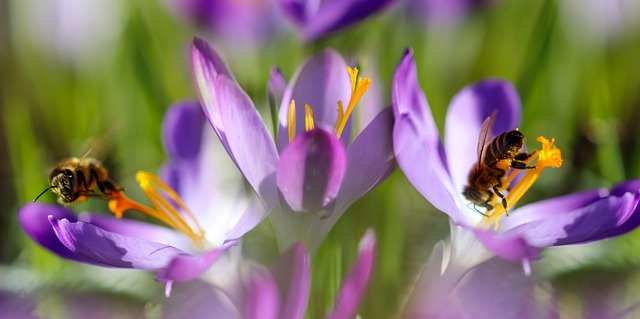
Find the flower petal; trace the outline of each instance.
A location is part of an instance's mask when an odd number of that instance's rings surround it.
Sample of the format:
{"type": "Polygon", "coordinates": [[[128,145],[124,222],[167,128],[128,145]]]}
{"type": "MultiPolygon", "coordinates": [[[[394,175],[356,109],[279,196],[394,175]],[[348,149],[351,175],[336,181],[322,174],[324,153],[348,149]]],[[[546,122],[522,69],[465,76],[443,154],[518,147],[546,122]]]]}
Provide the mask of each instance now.
{"type": "Polygon", "coordinates": [[[540,253],[533,245],[528,243],[524,238],[513,234],[499,234],[491,230],[477,229],[472,230],[478,239],[483,245],[497,256],[503,259],[511,261],[533,260],[540,258],[540,253]]]}
{"type": "MultiPolygon", "coordinates": [[[[205,229],[208,241],[214,246],[221,245],[227,238],[228,233],[235,227],[249,203],[249,197],[246,193],[246,187],[243,177],[227,154],[223,151],[219,140],[215,135],[214,130],[208,125],[204,125],[206,118],[196,102],[189,105],[180,105],[170,108],[164,120],[165,134],[165,143],[169,145],[180,142],[182,138],[196,138],[199,144],[193,146],[191,157],[181,156],[171,156],[168,162],[163,166],[161,177],[180,195],[184,202],[191,210],[198,221],[205,229]],[[174,124],[177,113],[179,124],[174,124]]],[[[257,218],[263,218],[266,212],[262,209],[247,211],[258,214],[257,218]]]]}
{"type": "Polygon", "coordinates": [[[50,216],[49,220],[60,242],[71,251],[77,254],[104,266],[109,266],[121,268],[134,268],[150,270],[157,270],[167,265],[171,259],[185,253],[176,248],[163,244],[142,239],[131,237],[108,231],[85,222],[71,222],[66,219],[60,219],[50,216]]]}
{"type": "Polygon", "coordinates": [[[126,236],[147,240],[172,246],[180,249],[186,251],[193,249],[193,244],[187,237],[176,231],[165,227],[138,221],[122,218],[117,218],[100,214],[82,213],[79,217],[80,221],[88,223],[110,232],[114,232],[126,236]]]}
{"type": "Polygon", "coordinates": [[[282,153],[277,172],[277,184],[281,193],[291,208],[295,211],[301,211],[314,213],[323,210],[337,195],[345,173],[346,163],[346,156],[344,147],[334,134],[323,129],[317,128],[295,138],[282,153]]]}
{"type": "Polygon", "coordinates": [[[208,282],[198,280],[194,280],[174,287],[170,298],[164,298],[162,312],[164,318],[243,318],[238,308],[230,299],[223,289],[208,282]]]}
{"type": "Polygon", "coordinates": [[[376,239],[373,230],[369,229],[361,240],[357,259],[348,275],[344,280],[342,285],[332,312],[325,318],[337,319],[346,318],[353,318],[356,314],[361,301],[366,291],[370,281],[375,261],[376,249],[376,239]]]}
{"type": "Polygon", "coordinates": [[[273,68],[271,71],[270,76],[268,80],[267,90],[269,99],[269,103],[275,106],[280,106],[282,102],[282,98],[285,92],[287,86],[286,81],[281,72],[279,68],[273,68]]]}
{"type": "Polygon", "coordinates": [[[391,108],[387,108],[378,114],[374,119],[354,140],[347,150],[347,166],[344,180],[341,186],[336,203],[335,211],[344,211],[355,201],[361,197],[383,180],[391,173],[395,166],[392,142],[393,117],[391,108]]]}
{"type": "MultiPolygon", "coordinates": [[[[623,224],[616,228],[610,231],[604,233],[599,236],[597,236],[592,240],[597,240],[619,236],[636,229],[640,224],[640,209],[639,205],[632,214],[623,224]]],[[[640,191],[640,179],[626,181],[617,185],[612,189],[611,194],[613,196],[620,196],[627,192],[631,193],[636,194],[640,191]]]]}
{"type": "Polygon", "coordinates": [[[230,153],[234,158],[237,166],[266,206],[268,211],[276,205],[278,199],[275,181],[276,166],[278,161],[278,154],[274,144],[258,112],[245,92],[239,87],[237,83],[225,77],[218,77],[215,82],[215,91],[219,101],[219,114],[224,127],[230,153]]]}
{"type": "Polygon", "coordinates": [[[250,272],[246,279],[245,288],[246,294],[245,296],[243,318],[258,319],[265,319],[288,318],[279,316],[280,297],[278,289],[274,279],[268,271],[257,266],[254,268],[260,268],[250,272]]]}
{"type": "Polygon", "coordinates": [[[518,225],[504,232],[505,235],[523,237],[531,246],[542,247],[581,243],[593,240],[604,233],[616,228],[623,224],[634,212],[640,199],[640,194],[625,193],[621,196],[609,196],[598,200],[586,206],[566,211],[556,211],[553,217],[543,218],[518,225]]]}
{"type": "Polygon", "coordinates": [[[303,318],[305,313],[309,297],[310,289],[310,258],[308,254],[304,249],[302,244],[298,243],[286,252],[271,266],[270,270],[278,286],[282,300],[282,309],[281,318],[303,318]]]}
{"type": "Polygon", "coordinates": [[[100,264],[92,260],[86,258],[70,250],[61,243],[50,224],[48,216],[52,216],[57,219],[66,219],[72,221],[76,221],[76,216],[69,210],[58,205],[53,205],[37,203],[31,203],[21,206],[18,217],[21,226],[28,236],[37,243],[63,258],[91,264],[100,264]]]}
{"type": "MultiPolygon", "coordinates": [[[[279,112],[278,150],[282,151],[288,144],[288,121],[289,105],[293,99],[296,104],[296,125],[297,135],[305,132],[304,104],[309,104],[313,111],[315,125],[328,130],[334,127],[337,116],[337,102],[342,101],[345,111],[349,102],[351,91],[350,77],[346,69],[347,64],[339,53],[330,49],[326,49],[317,53],[304,63],[293,77],[284,94],[279,112]]],[[[341,138],[346,148],[350,140],[352,119],[350,117],[342,133],[341,138]]]]}
{"type": "Polygon", "coordinates": [[[194,158],[199,154],[201,145],[204,126],[206,121],[201,108],[197,101],[183,101],[175,104],[168,108],[163,121],[163,139],[167,153],[171,157],[183,159],[190,159],[194,158]]]}
{"type": "Polygon", "coordinates": [[[209,269],[220,256],[225,251],[229,248],[236,245],[238,242],[231,242],[222,246],[206,251],[199,255],[191,255],[185,254],[177,255],[169,261],[166,267],[159,271],[156,277],[158,281],[188,281],[196,278],[209,269]]]}
{"type": "Polygon", "coordinates": [[[497,79],[488,79],[463,88],[453,99],[449,107],[445,121],[445,146],[450,174],[457,193],[461,193],[467,181],[469,172],[478,159],[477,151],[478,139],[481,123],[496,110],[495,125],[492,129],[494,133],[492,137],[503,132],[515,129],[520,124],[521,105],[518,93],[511,83],[497,79]]]}
{"type": "Polygon", "coordinates": [[[254,228],[267,217],[268,213],[260,202],[256,200],[252,200],[247,207],[240,218],[235,225],[229,232],[226,237],[228,241],[238,239],[246,233],[254,228]]]}
{"type": "Polygon", "coordinates": [[[280,0],[281,9],[302,28],[303,34],[306,41],[311,41],[348,26],[356,23],[382,10],[396,0],[340,0],[306,1],[280,0]]]}
{"type": "Polygon", "coordinates": [[[444,155],[437,128],[434,122],[425,96],[418,83],[416,67],[412,50],[407,50],[396,70],[393,81],[392,92],[392,103],[395,119],[393,131],[393,147],[398,165],[414,187],[433,205],[450,216],[458,223],[464,222],[464,217],[460,211],[456,202],[458,191],[454,190],[444,162],[444,155]]]}
{"type": "Polygon", "coordinates": [[[513,227],[523,224],[542,219],[553,218],[560,212],[567,212],[584,207],[606,196],[608,192],[604,189],[595,189],[587,191],[569,194],[569,195],[555,197],[526,205],[518,208],[512,211],[508,218],[501,218],[500,223],[500,231],[504,232],[513,227]]]}
{"type": "Polygon", "coordinates": [[[219,102],[214,87],[214,81],[220,75],[235,81],[234,77],[218,54],[205,40],[195,37],[192,44],[191,51],[192,72],[201,105],[203,110],[220,139],[223,145],[233,159],[233,155],[229,148],[225,132],[224,127],[221,121],[218,108],[220,107],[219,102]]]}

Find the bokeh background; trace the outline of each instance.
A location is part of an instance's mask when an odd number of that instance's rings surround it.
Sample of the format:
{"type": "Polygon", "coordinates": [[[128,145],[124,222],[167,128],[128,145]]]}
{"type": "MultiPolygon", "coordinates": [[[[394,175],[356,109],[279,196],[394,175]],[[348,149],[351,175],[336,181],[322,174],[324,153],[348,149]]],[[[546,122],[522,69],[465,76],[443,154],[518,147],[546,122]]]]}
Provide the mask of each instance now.
{"type": "MultiPolygon", "coordinates": [[[[26,309],[44,317],[75,317],[86,307],[105,317],[159,317],[164,288],[148,273],[105,269],[75,264],[52,255],[29,240],[16,222],[19,207],[35,198],[48,184],[49,170],[62,158],[84,155],[91,148],[91,156],[100,158],[133,198],[143,198],[134,181],[136,170],[156,171],[165,159],[159,128],[165,111],[175,101],[196,98],[189,63],[189,46],[194,34],[209,39],[270,123],[265,84],[271,67],[278,65],[288,78],[307,55],[323,47],[333,47],[375,81],[361,107],[390,104],[390,81],[405,47],[414,48],[421,85],[426,93],[437,124],[442,131],[447,106],[454,95],[465,86],[489,76],[511,80],[520,93],[524,110],[521,130],[530,137],[541,135],[555,138],[565,157],[563,168],[545,174],[523,200],[527,202],[595,187],[608,187],[623,180],[640,177],[640,2],[633,0],[605,0],[471,1],[460,10],[438,9],[437,0],[427,12],[411,7],[422,0],[401,0],[379,14],[355,26],[307,44],[287,19],[276,12],[270,38],[231,37],[176,10],[176,0],[150,1],[95,0],[0,0],[0,306],[0,313],[13,309],[26,309]]],[[[385,318],[397,316],[435,242],[448,237],[448,220],[414,190],[398,169],[384,182],[352,206],[331,232],[313,261],[312,293],[307,316],[315,319],[325,313],[356,253],[358,240],[368,227],[374,227],[378,238],[378,256],[373,280],[360,312],[364,318],[385,318]]],[[[555,292],[563,318],[581,314],[585,294],[615,296],[613,307],[625,307],[640,300],[640,231],[635,231],[619,238],[589,245],[548,249],[543,260],[534,264],[534,270],[555,292]]],[[[243,246],[246,255],[268,266],[278,255],[268,220],[248,235],[243,246]]],[[[104,201],[96,199],[74,206],[78,211],[89,210],[109,213],[104,201]]],[[[55,203],[55,196],[47,192],[38,200],[55,203]]]]}

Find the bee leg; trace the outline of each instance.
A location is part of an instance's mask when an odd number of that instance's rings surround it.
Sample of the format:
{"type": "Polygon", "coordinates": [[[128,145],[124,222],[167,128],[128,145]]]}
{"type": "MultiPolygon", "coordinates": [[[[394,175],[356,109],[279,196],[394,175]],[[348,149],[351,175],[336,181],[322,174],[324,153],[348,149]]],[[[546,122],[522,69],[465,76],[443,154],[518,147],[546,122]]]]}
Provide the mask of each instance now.
{"type": "Polygon", "coordinates": [[[520,153],[515,156],[514,159],[511,163],[511,167],[513,168],[520,169],[532,169],[536,167],[531,166],[527,166],[527,164],[523,161],[526,161],[532,156],[536,153],[535,152],[533,153],[520,153]]]}
{"type": "Polygon", "coordinates": [[[472,208],[474,210],[478,213],[484,216],[485,217],[489,217],[488,215],[478,210],[476,205],[471,203],[468,203],[467,206],[468,208],[472,208]],[[473,205],[473,207],[470,206],[473,205]]]}
{"type": "Polygon", "coordinates": [[[493,190],[496,195],[501,198],[502,203],[505,210],[506,215],[509,216],[509,214],[507,208],[507,201],[505,195],[501,192],[499,188],[501,185],[501,184],[493,187],[493,190]]]}

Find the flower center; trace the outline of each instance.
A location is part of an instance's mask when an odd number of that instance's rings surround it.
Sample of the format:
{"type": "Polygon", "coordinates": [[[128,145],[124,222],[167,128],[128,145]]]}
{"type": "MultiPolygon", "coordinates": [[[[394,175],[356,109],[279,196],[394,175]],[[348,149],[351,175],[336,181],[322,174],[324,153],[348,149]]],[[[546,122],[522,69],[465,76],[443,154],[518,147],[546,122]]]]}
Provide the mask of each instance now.
{"type": "MultiPolygon", "coordinates": [[[[334,126],[334,132],[339,139],[343,131],[349,118],[352,113],[355,106],[362,96],[367,90],[371,83],[371,78],[366,78],[358,77],[359,71],[358,69],[347,66],[346,69],[350,76],[351,94],[349,102],[345,112],[342,101],[338,101],[337,116],[334,126]]],[[[289,143],[295,138],[296,132],[296,109],[295,100],[292,100],[289,107],[288,118],[288,131],[289,143]]],[[[305,104],[305,131],[309,131],[315,128],[312,109],[309,104],[305,104]]]]}
{"type": "Polygon", "coordinates": [[[205,247],[205,235],[199,224],[194,216],[175,191],[156,176],[148,172],[140,171],[136,174],[136,178],[142,190],[152,204],[153,208],[144,205],[134,201],[129,198],[121,191],[116,192],[108,204],[110,210],[114,213],[117,218],[122,218],[124,212],[130,210],[134,210],[142,212],[161,221],[187,236],[198,250],[205,247]]]}
{"type": "MultiPolygon", "coordinates": [[[[559,168],[562,164],[562,157],[561,150],[554,145],[555,139],[552,138],[551,141],[541,136],[536,139],[543,145],[541,149],[536,151],[534,155],[530,157],[529,162],[533,160],[536,154],[538,156],[532,169],[527,169],[522,177],[510,190],[506,196],[507,205],[506,209],[510,208],[518,202],[527,191],[534,183],[542,172],[547,167],[552,167],[559,168]]],[[[494,198],[494,207],[491,211],[487,212],[488,217],[486,221],[488,225],[495,223],[494,229],[498,230],[499,224],[499,217],[508,211],[501,205],[495,205],[496,198],[494,198]]],[[[510,183],[520,171],[513,169],[507,178],[503,182],[503,186],[501,190],[505,190],[509,189],[510,183]]]]}

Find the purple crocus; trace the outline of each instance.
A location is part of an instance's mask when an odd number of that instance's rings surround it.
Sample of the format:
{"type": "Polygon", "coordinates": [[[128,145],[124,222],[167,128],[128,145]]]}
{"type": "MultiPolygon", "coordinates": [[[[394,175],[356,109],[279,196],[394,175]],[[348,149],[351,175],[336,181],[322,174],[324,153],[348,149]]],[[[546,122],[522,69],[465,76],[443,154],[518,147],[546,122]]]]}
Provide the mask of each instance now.
{"type": "Polygon", "coordinates": [[[229,43],[238,44],[254,44],[266,42],[282,25],[278,16],[278,9],[276,5],[276,0],[183,0],[167,0],[169,7],[181,17],[191,23],[211,32],[214,36],[229,43]]]}
{"type": "Polygon", "coordinates": [[[279,0],[281,8],[300,29],[306,41],[313,41],[335,31],[342,29],[359,22],[391,5],[395,0],[279,0]]]}
{"type": "Polygon", "coordinates": [[[417,81],[416,67],[411,50],[407,50],[396,71],[392,89],[392,101],[395,118],[393,133],[394,149],[399,166],[412,184],[429,202],[452,218],[455,223],[472,230],[480,241],[495,254],[507,260],[522,260],[527,267],[530,260],[539,258],[538,248],[553,246],[584,243],[620,235],[637,227],[640,222],[637,206],[640,196],[640,180],[633,180],[620,183],[610,191],[597,189],[561,196],[515,208],[511,208],[533,183],[545,165],[558,166],[562,163],[560,152],[551,141],[539,137],[544,146],[534,154],[534,169],[523,170],[514,180],[501,189],[505,193],[509,211],[508,218],[498,219],[506,213],[501,204],[495,204],[495,209],[479,213],[462,194],[469,172],[478,160],[477,146],[480,127],[490,115],[495,114],[495,125],[492,129],[497,134],[517,128],[520,121],[521,107],[517,92],[509,82],[495,79],[488,79],[467,87],[455,96],[449,108],[445,122],[445,140],[442,144],[425,96],[417,81]],[[488,229],[489,224],[495,224],[494,229],[488,229]]]}
{"type": "MultiPolygon", "coordinates": [[[[424,267],[405,308],[403,318],[475,318],[479,319],[500,318],[551,318],[555,309],[550,297],[540,289],[536,290],[539,281],[535,278],[524,274],[518,265],[498,258],[489,258],[472,265],[465,261],[470,257],[460,254],[467,251],[466,245],[474,246],[473,234],[456,234],[446,246],[442,241],[434,246],[432,253],[424,267]]],[[[468,230],[452,225],[452,232],[469,232],[468,230]]]]}
{"type": "Polygon", "coordinates": [[[282,96],[278,121],[278,132],[274,142],[253,103],[237,82],[217,53],[205,41],[195,38],[192,48],[193,72],[201,103],[214,129],[231,158],[253,188],[271,216],[279,246],[283,251],[299,240],[313,253],[331,228],[350,205],[385,178],[393,168],[394,162],[391,144],[392,114],[389,108],[379,113],[351,143],[351,114],[357,102],[369,85],[370,80],[358,77],[357,69],[348,68],[341,56],[333,50],[323,50],[305,62],[287,86],[279,72],[273,72],[269,87],[273,96],[282,96]]]}
{"type": "MultiPolygon", "coordinates": [[[[167,300],[164,314],[166,318],[258,318],[266,319],[285,318],[295,319],[304,317],[309,299],[311,279],[310,274],[310,257],[301,244],[296,244],[289,249],[268,269],[254,262],[248,261],[240,264],[238,274],[231,279],[231,283],[224,285],[216,285],[201,281],[195,281],[176,287],[173,297],[167,300]]],[[[354,318],[365,293],[372,275],[376,251],[376,242],[374,232],[370,230],[365,233],[360,242],[358,255],[349,273],[344,279],[332,310],[326,315],[326,319],[341,319],[354,318]]]]}
{"type": "MultiPolygon", "coordinates": [[[[197,102],[183,102],[170,108],[165,118],[163,130],[166,147],[171,159],[164,167],[165,178],[171,186],[149,173],[139,172],[137,176],[142,188],[155,208],[150,208],[134,202],[124,197],[109,201],[110,209],[118,215],[127,210],[133,209],[144,212],[173,227],[173,229],[132,220],[110,217],[99,214],[86,213],[76,216],[70,209],[56,205],[34,203],[23,206],[19,213],[20,223],[25,231],[34,241],[64,258],[80,262],[107,267],[145,269],[157,272],[157,280],[167,283],[167,295],[173,281],[191,280],[206,271],[224,251],[235,244],[234,240],[252,228],[265,217],[265,213],[261,206],[252,204],[229,180],[215,175],[214,170],[225,172],[219,159],[226,159],[216,155],[217,141],[197,102]],[[233,197],[224,195],[225,190],[233,192],[233,197]]],[[[238,176],[236,184],[241,186],[243,180],[238,176]]]]}

